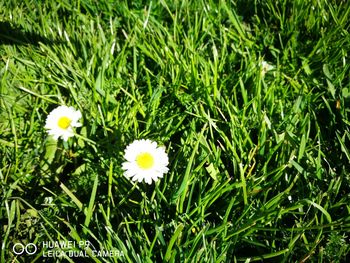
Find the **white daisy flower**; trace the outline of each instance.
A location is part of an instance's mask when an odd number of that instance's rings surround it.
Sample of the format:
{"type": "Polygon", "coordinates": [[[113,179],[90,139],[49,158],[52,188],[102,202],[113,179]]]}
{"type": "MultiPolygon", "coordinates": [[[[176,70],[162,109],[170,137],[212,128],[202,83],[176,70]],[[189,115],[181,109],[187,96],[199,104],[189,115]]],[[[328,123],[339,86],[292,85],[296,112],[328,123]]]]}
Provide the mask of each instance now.
{"type": "Polygon", "coordinates": [[[271,71],[274,67],[267,62],[266,61],[262,61],[261,64],[261,72],[263,76],[269,71],[271,71]]]}
{"type": "Polygon", "coordinates": [[[78,122],[82,115],[79,110],[76,110],[72,107],[63,106],[59,106],[50,112],[51,113],[47,116],[45,128],[48,129],[49,136],[51,134],[56,141],[61,136],[63,140],[67,141],[69,137],[74,136],[73,127],[79,127],[82,125],[78,122]]]}
{"type": "Polygon", "coordinates": [[[132,143],[126,147],[124,157],[127,161],[122,164],[122,169],[125,170],[124,175],[134,181],[142,182],[140,181],[145,180],[146,183],[151,184],[152,180],[157,181],[158,179],[163,177],[163,174],[169,172],[167,167],[169,160],[164,147],[158,147],[156,142],[146,139],[142,139],[140,140],[136,140],[132,143]]]}

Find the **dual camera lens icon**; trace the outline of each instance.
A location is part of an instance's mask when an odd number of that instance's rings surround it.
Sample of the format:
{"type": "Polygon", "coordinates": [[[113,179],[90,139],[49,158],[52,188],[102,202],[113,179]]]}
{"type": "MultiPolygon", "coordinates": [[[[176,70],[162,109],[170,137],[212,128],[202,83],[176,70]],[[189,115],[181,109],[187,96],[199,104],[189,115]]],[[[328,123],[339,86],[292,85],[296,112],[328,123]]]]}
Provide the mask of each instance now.
{"type": "Polygon", "coordinates": [[[24,245],[20,243],[15,243],[17,244],[14,244],[12,249],[14,254],[18,255],[22,255],[24,252],[28,255],[32,255],[36,253],[37,251],[37,247],[36,245],[32,243],[28,243],[27,245],[24,245]]]}

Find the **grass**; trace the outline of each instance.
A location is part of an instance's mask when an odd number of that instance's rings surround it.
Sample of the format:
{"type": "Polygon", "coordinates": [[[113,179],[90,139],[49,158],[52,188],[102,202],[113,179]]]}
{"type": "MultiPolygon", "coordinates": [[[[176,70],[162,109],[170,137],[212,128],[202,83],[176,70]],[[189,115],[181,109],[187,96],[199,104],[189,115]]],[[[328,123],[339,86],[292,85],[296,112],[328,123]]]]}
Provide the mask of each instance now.
{"type": "MultiPolygon", "coordinates": [[[[28,0],[0,2],[0,113],[1,205],[0,210],[1,262],[307,262],[344,262],[349,260],[350,200],[350,97],[349,30],[350,2],[330,0],[306,1],[273,0],[237,1],[117,1],[43,1],[28,0]],[[165,146],[170,161],[168,173],[155,184],[134,183],[124,177],[121,167],[125,147],[134,139],[149,138],[165,146]],[[48,137],[44,127],[47,114],[58,105],[71,105],[83,113],[83,127],[77,130],[79,135],[65,142],[48,137]],[[48,241],[90,242],[98,250],[117,250],[119,254],[113,257],[95,257],[90,247],[86,248],[87,257],[44,257],[51,250],[41,244],[48,241]],[[16,255],[12,249],[15,243],[35,243],[39,250],[33,255],[16,255]],[[267,72],[261,67],[264,60],[274,67],[267,72]]],[[[75,246],[76,251],[84,251],[84,247],[75,246]]]]}

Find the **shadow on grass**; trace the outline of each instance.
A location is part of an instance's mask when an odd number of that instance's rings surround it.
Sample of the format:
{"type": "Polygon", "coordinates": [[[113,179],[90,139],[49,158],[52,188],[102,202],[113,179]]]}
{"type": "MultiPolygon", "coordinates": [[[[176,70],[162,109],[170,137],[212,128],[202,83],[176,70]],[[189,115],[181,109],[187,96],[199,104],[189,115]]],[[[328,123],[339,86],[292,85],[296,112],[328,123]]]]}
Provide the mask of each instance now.
{"type": "Polygon", "coordinates": [[[22,28],[18,26],[12,24],[6,21],[0,21],[0,45],[37,45],[41,42],[45,44],[51,44],[59,42],[55,40],[54,40],[44,37],[39,34],[32,32],[27,32],[22,28]]]}

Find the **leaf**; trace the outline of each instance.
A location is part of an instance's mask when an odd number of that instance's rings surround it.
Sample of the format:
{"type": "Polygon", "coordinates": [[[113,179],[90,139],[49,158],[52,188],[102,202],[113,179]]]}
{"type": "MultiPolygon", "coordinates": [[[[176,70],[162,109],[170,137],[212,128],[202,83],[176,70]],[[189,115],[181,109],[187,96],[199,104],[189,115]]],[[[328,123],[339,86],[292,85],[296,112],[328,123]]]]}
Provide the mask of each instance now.
{"type": "Polygon", "coordinates": [[[181,233],[182,229],[183,231],[184,226],[181,222],[177,227],[172,237],[169,242],[169,243],[165,256],[165,260],[168,261],[170,260],[173,253],[172,248],[176,240],[181,233]]]}
{"type": "Polygon", "coordinates": [[[46,140],[45,149],[45,153],[44,157],[47,163],[51,163],[53,160],[54,159],[57,148],[57,141],[52,138],[52,136],[49,136],[47,142],[46,140]]]}
{"type": "Polygon", "coordinates": [[[83,205],[82,202],[69,190],[61,181],[60,185],[61,189],[70,197],[71,197],[72,201],[77,205],[80,210],[82,210],[83,205]]]}
{"type": "Polygon", "coordinates": [[[350,93],[349,88],[343,88],[342,91],[342,95],[345,99],[346,98],[350,97],[350,93]]]}
{"type": "Polygon", "coordinates": [[[50,136],[47,138],[44,148],[45,146],[45,153],[43,158],[40,163],[41,167],[42,170],[44,171],[48,170],[48,169],[50,165],[53,161],[55,157],[57,149],[57,141],[52,138],[54,137],[50,136]]]}
{"type": "Polygon", "coordinates": [[[343,140],[337,133],[336,135],[341,145],[341,149],[345,154],[348,160],[349,162],[350,160],[350,154],[348,149],[345,144],[345,139],[343,140]]]}
{"type": "MultiPolygon", "coordinates": [[[[93,187],[91,194],[91,195],[88,208],[87,207],[85,222],[84,220],[84,225],[87,229],[91,220],[94,207],[95,199],[97,190],[98,182],[98,175],[96,175],[93,187]]],[[[85,227],[83,231],[86,232],[86,231],[85,227]]]]}
{"type": "Polygon", "coordinates": [[[290,160],[290,162],[297,170],[300,174],[303,174],[305,171],[303,167],[299,164],[293,160],[290,160]]]}
{"type": "Polygon", "coordinates": [[[209,166],[205,167],[205,168],[211,177],[216,181],[218,180],[217,177],[218,173],[219,174],[218,170],[214,167],[213,163],[210,163],[209,166]]]}
{"type": "Polygon", "coordinates": [[[320,205],[310,200],[306,199],[305,201],[310,204],[314,206],[316,208],[320,210],[326,217],[329,223],[332,223],[332,220],[330,214],[320,205]]]}
{"type": "Polygon", "coordinates": [[[312,72],[309,66],[308,61],[307,59],[303,59],[302,62],[302,66],[306,74],[308,75],[312,74],[312,72]]]}
{"type": "Polygon", "coordinates": [[[301,140],[299,150],[298,157],[298,161],[302,158],[305,151],[306,143],[306,137],[304,133],[301,138],[301,140]]]}
{"type": "Polygon", "coordinates": [[[327,82],[329,90],[330,91],[333,98],[334,100],[335,98],[335,96],[336,90],[332,82],[332,78],[327,65],[325,63],[323,66],[323,71],[325,75],[327,78],[327,82]]]}

